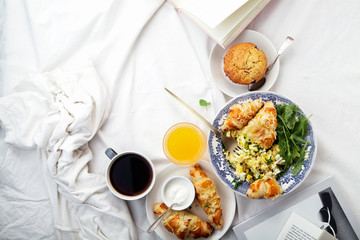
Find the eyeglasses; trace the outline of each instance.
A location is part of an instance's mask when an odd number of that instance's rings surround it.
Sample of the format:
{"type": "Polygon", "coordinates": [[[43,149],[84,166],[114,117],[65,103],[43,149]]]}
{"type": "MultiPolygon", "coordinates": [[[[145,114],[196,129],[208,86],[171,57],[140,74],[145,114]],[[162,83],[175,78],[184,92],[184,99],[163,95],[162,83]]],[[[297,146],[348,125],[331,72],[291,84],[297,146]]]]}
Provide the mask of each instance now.
{"type": "Polygon", "coordinates": [[[336,234],[337,230],[335,221],[332,216],[330,211],[329,208],[324,206],[319,211],[319,215],[321,219],[321,221],[325,223],[325,224],[320,227],[320,228],[324,230],[324,229],[335,237],[336,237],[336,234]]]}

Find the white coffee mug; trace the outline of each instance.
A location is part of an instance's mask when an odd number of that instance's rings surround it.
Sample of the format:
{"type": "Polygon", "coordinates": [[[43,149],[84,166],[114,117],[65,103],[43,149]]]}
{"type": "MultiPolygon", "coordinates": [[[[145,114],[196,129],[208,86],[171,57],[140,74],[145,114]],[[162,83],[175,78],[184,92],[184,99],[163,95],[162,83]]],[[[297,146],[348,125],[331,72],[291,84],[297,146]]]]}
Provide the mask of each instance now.
{"type": "Polygon", "coordinates": [[[106,173],[106,182],[108,187],[113,194],[121,199],[128,200],[134,200],[139,199],[147,195],[151,190],[155,182],[156,177],[155,170],[153,163],[148,158],[141,154],[137,152],[124,152],[118,155],[112,148],[108,148],[105,153],[111,160],[107,168],[106,173]]]}

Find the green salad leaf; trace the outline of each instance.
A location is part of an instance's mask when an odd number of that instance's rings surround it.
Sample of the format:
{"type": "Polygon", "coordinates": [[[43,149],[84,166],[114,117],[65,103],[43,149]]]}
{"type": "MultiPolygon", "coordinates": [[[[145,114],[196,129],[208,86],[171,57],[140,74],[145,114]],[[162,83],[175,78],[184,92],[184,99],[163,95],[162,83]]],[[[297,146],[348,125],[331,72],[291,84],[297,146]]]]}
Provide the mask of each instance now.
{"type": "Polygon", "coordinates": [[[294,177],[301,170],[305,157],[306,151],[306,147],[312,144],[303,139],[308,136],[308,119],[299,111],[298,107],[291,103],[291,105],[283,104],[277,107],[277,115],[278,125],[276,130],[278,135],[278,142],[280,149],[280,153],[281,157],[285,160],[285,163],[283,172],[286,172],[292,165],[292,173],[294,177]]]}
{"type": "Polygon", "coordinates": [[[203,106],[207,108],[211,103],[203,99],[200,99],[199,102],[200,106],[203,106]]]}

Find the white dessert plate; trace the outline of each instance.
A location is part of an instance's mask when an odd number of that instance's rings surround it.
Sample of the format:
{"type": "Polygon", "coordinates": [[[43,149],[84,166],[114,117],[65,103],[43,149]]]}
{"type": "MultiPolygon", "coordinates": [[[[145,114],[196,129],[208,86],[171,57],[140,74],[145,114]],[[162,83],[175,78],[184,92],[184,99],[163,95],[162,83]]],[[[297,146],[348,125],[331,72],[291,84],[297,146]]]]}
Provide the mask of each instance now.
{"type": "MultiPolygon", "coordinates": [[[[261,33],[251,30],[245,30],[225,49],[218,45],[215,45],[210,54],[209,65],[209,70],[212,78],[211,78],[215,85],[224,93],[231,97],[234,97],[244,93],[248,92],[248,85],[234,84],[225,74],[223,68],[223,59],[226,53],[233,45],[244,42],[249,42],[254,44],[260,49],[264,52],[267,59],[268,64],[275,58],[277,51],[275,47],[271,41],[261,33]]],[[[274,84],[277,78],[279,71],[280,67],[280,63],[279,58],[271,70],[266,76],[266,83],[257,91],[268,91],[274,84]]]]}
{"type": "MultiPolygon", "coordinates": [[[[198,164],[211,180],[215,183],[218,195],[220,196],[222,208],[224,224],[222,228],[218,230],[214,229],[212,233],[208,239],[212,240],[219,239],[225,234],[231,225],[236,211],[236,202],[234,192],[229,188],[224,185],[214,172],[209,162],[201,159],[198,164]]],[[[191,180],[191,177],[189,173],[190,167],[188,166],[182,166],[171,163],[162,170],[157,176],[155,184],[152,190],[146,197],[146,212],[149,224],[153,223],[157,219],[157,215],[153,213],[153,204],[161,202],[161,188],[167,179],[173,176],[184,176],[191,180]]],[[[178,238],[172,233],[165,229],[162,223],[154,230],[162,239],[171,240],[177,240],[178,238]]],[[[207,216],[196,199],[188,210],[199,217],[204,221],[207,221],[207,216]]]]}

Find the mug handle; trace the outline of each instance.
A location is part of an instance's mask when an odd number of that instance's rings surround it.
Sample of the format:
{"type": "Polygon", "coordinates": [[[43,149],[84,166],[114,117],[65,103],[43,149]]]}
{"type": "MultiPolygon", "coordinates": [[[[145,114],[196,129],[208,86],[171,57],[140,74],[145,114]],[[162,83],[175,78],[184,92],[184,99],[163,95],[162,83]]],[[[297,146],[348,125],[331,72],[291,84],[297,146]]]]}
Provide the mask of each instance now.
{"type": "Polygon", "coordinates": [[[105,152],[105,153],[110,159],[114,158],[117,154],[112,148],[108,148],[105,152]]]}

